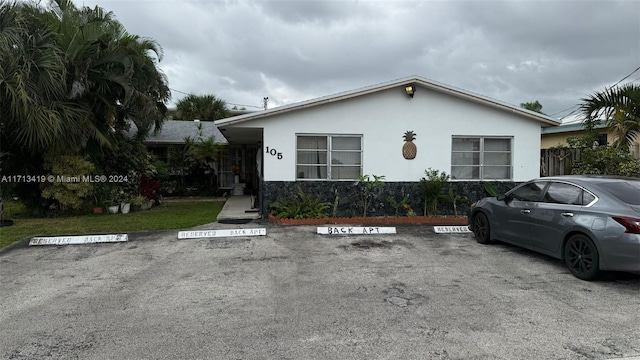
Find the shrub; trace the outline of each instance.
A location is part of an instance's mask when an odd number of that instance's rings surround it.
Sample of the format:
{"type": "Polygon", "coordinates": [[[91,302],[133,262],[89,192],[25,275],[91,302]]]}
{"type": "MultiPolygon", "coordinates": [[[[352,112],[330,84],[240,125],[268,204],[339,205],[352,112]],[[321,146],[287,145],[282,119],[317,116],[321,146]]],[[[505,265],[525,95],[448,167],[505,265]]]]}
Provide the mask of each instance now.
{"type": "Polygon", "coordinates": [[[462,201],[466,201],[468,200],[466,196],[463,196],[455,193],[452,187],[450,187],[447,194],[445,196],[446,199],[452,203],[454,212],[454,216],[458,216],[457,206],[457,202],[462,201]]]}
{"type": "Polygon", "coordinates": [[[367,217],[367,211],[376,190],[384,185],[385,175],[378,176],[378,175],[359,175],[359,181],[356,186],[359,186],[361,202],[363,209],[363,217],[367,217]]]}
{"type": "Polygon", "coordinates": [[[81,176],[91,176],[95,170],[95,166],[90,162],[85,160],[79,156],[60,156],[54,160],[45,162],[45,168],[50,170],[50,174],[57,178],[56,180],[42,191],[42,197],[53,199],[57,202],[61,210],[76,210],[80,208],[93,193],[93,184],[88,181],[84,181],[80,178],[73,178],[81,176]]]}
{"type": "Polygon", "coordinates": [[[395,211],[395,217],[399,216],[399,212],[400,208],[404,208],[408,211],[410,208],[405,207],[408,205],[407,202],[409,198],[409,194],[407,194],[399,201],[398,201],[392,196],[388,196],[387,198],[387,202],[389,202],[394,209],[395,211]]]}
{"type": "Polygon", "coordinates": [[[278,218],[294,218],[298,219],[307,218],[323,218],[328,216],[327,211],[331,206],[331,204],[327,202],[323,202],[320,197],[307,194],[298,186],[297,189],[297,194],[291,198],[279,199],[270,205],[271,213],[278,218]]]}
{"type": "Polygon", "coordinates": [[[140,181],[140,194],[146,198],[152,200],[156,200],[160,194],[160,190],[161,188],[160,183],[156,180],[151,179],[144,174],[142,174],[140,181]]]}
{"type": "Polygon", "coordinates": [[[640,163],[631,155],[627,149],[623,147],[607,146],[598,146],[594,148],[584,148],[581,159],[572,170],[572,174],[597,174],[636,177],[640,177],[640,163]]]}
{"type": "Polygon", "coordinates": [[[443,172],[429,168],[425,172],[426,177],[421,178],[420,183],[420,193],[424,202],[424,216],[436,214],[439,200],[443,199],[445,195],[444,192],[445,187],[449,180],[449,175],[443,172]]]}

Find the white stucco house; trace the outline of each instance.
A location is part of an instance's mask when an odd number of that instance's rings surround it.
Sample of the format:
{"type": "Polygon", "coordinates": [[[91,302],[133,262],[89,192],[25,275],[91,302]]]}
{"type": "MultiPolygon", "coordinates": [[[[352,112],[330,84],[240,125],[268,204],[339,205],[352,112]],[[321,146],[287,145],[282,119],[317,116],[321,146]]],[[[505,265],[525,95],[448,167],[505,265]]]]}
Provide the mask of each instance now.
{"type": "Polygon", "coordinates": [[[329,197],[336,192],[350,192],[349,188],[361,174],[385,175],[388,192],[410,192],[424,175],[425,169],[430,168],[449,173],[458,193],[469,192],[471,184],[480,185],[484,181],[502,182],[511,184],[525,181],[539,176],[541,128],[560,125],[556,119],[493,99],[416,76],[412,76],[354,90],[275,108],[216,121],[217,125],[232,146],[240,147],[248,153],[258,154],[253,163],[241,160],[237,165],[243,168],[256,167],[254,183],[260,191],[263,213],[267,210],[268,204],[291,190],[294,184],[329,197]],[[417,156],[409,161],[403,155],[404,133],[412,130],[416,135],[417,156]]]}

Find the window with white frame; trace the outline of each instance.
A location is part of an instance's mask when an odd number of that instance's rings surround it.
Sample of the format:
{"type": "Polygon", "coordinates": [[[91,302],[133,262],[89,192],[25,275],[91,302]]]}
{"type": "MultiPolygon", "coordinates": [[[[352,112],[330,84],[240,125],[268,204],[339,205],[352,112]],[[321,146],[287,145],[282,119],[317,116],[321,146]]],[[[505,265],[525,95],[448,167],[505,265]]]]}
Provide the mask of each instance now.
{"type": "Polygon", "coordinates": [[[512,137],[486,137],[454,136],[452,139],[451,178],[459,180],[512,180],[512,137]]]}
{"type": "Polygon", "coordinates": [[[355,180],[361,175],[362,167],[362,135],[297,135],[297,148],[296,179],[324,180],[355,180]]]}

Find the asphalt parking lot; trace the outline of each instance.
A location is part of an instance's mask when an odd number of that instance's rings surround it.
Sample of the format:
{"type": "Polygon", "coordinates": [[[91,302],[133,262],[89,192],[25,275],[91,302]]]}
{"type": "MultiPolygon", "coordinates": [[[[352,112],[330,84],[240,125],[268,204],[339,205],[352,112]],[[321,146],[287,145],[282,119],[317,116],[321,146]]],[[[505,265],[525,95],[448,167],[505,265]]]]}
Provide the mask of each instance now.
{"type": "Polygon", "coordinates": [[[0,359],[454,359],[610,359],[640,355],[640,275],[608,273],[602,281],[585,282],[573,277],[560,261],[504,244],[478,245],[469,234],[435,234],[430,226],[399,226],[396,234],[374,235],[317,235],[315,226],[281,227],[260,222],[242,225],[211,224],[197,229],[267,228],[267,236],[177,240],[177,232],[131,234],[129,243],[29,247],[23,244],[0,254],[0,359]]]}

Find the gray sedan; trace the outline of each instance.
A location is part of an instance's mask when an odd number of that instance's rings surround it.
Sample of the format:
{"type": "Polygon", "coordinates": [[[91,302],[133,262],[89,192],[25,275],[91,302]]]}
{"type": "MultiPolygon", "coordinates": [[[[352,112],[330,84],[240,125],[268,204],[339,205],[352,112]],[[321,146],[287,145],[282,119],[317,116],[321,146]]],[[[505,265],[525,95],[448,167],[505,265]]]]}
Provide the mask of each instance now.
{"type": "Polygon", "coordinates": [[[470,217],[470,227],[479,243],[485,244],[497,240],[513,244],[563,260],[574,275],[582,280],[592,280],[598,278],[602,270],[640,273],[640,179],[602,176],[563,176],[534,179],[496,197],[484,198],[473,205],[470,217]]]}

